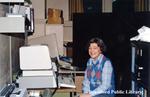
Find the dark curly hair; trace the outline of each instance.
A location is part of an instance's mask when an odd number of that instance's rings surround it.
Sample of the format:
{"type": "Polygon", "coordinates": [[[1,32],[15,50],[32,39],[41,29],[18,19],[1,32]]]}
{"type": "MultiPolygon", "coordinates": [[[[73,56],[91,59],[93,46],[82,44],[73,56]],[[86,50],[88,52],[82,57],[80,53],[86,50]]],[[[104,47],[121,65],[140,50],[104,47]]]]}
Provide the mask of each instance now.
{"type": "Polygon", "coordinates": [[[92,38],[88,43],[87,47],[89,48],[89,47],[91,43],[96,43],[98,46],[98,48],[99,46],[102,52],[106,52],[106,46],[102,39],[95,37],[96,38],[92,38]]]}

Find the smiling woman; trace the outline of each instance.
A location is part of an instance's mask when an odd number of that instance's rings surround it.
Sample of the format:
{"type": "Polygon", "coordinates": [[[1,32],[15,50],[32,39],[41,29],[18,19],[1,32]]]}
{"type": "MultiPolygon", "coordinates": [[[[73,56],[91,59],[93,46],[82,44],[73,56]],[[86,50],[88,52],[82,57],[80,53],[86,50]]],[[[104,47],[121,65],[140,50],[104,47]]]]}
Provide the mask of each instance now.
{"type": "Polygon", "coordinates": [[[102,40],[98,38],[94,38],[90,40],[88,47],[89,47],[88,50],[90,57],[96,60],[101,53],[102,55],[102,51],[103,53],[106,49],[104,42],[102,40]]]}
{"type": "Polygon", "coordinates": [[[103,52],[106,51],[106,48],[104,43],[103,40],[102,40],[98,38],[92,38],[89,42],[88,46],[88,50],[90,57],[88,61],[87,62],[87,66],[85,72],[85,74],[83,82],[83,94],[80,95],[80,97],[114,97],[114,93],[109,93],[106,91],[110,91],[115,90],[115,88],[113,68],[110,60],[103,55],[103,52]]]}

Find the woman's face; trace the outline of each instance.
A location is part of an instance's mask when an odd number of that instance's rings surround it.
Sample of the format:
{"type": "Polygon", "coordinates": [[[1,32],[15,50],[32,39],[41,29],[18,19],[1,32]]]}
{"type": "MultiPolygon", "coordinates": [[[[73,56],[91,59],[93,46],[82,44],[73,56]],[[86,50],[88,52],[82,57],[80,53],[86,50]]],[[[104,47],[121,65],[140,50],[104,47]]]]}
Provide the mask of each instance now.
{"type": "Polygon", "coordinates": [[[95,43],[91,43],[89,47],[89,51],[88,49],[90,57],[94,59],[95,61],[102,52],[99,46],[95,43]]]}

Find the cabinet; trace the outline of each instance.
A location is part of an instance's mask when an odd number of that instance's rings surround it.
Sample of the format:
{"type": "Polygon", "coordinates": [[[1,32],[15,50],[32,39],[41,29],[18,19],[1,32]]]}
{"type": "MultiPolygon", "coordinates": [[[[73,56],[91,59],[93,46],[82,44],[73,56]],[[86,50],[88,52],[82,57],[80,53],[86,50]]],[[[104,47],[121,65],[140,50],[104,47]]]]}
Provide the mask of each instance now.
{"type": "Polygon", "coordinates": [[[132,68],[131,66],[132,76],[132,90],[135,91],[142,91],[143,94],[140,95],[140,97],[150,97],[150,69],[149,71],[150,67],[150,43],[146,42],[133,42],[131,43],[132,47],[132,66],[131,64],[132,68]]]}

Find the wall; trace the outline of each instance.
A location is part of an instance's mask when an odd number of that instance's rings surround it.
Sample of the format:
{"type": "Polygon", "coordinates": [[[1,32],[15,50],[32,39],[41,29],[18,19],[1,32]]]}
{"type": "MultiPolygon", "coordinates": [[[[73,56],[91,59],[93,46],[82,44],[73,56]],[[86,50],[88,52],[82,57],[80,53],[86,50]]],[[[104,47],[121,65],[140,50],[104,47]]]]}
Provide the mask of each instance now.
{"type": "Polygon", "coordinates": [[[65,42],[72,42],[73,40],[73,30],[72,25],[73,27],[72,22],[73,21],[65,21],[64,24],[64,33],[63,38],[65,42]]]}
{"type": "Polygon", "coordinates": [[[29,40],[37,37],[44,36],[46,34],[46,30],[44,29],[46,29],[46,25],[45,12],[45,0],[31,0],[32,4],[32,6],[34,9],[34,17],[35,21],[34,19],[35,25],[35,29],[33,35],[29,36],[28,39],[29,40]]]}
{"type": "Polygon", "coordinates": [[[34,15],[35,17],[33,18],[38,19],[45,19],[45,0],[31,0],[33,8],[34,8],[34,15]]]}

